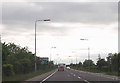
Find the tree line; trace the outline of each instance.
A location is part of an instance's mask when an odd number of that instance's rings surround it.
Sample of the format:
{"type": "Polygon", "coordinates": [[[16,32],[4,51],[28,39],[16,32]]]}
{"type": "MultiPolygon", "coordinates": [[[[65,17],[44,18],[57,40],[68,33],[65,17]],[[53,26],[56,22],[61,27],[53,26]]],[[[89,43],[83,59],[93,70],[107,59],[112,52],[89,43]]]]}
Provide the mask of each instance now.
{"type": "Polygon", "coordinates": [[[86,60],[82,63],[83,62],[79,62],[78,64],[73,64],[71,63],[70,65],[71,67],[83,70],[94,71],[109,72],[117,72],[117,75],[120,76],[120,53],[113,53],[115,54],[109,53],[107,57],[106,56],[106,60],[105,58],[101,58],[100,54],[98,57],[97,63],[96,64],[90,59],[91,60],[86,60]]]}
{"type": "MultiPolygon", "coordinates": [[[[30,72],[34,72],[34,62],[35,64],[34,59],[35,57],[33,53],[29,51],[27,47],[23,47],[16,45],[13,43],[8,43],[7,45],[4,41],[4,43],[2,43],[2,72],[3,78],[7,76],[10,76],[18,74],[25,74],[30,72]]],[[[110,53],[107,55],[109,56],[105,58],[108,60],[106,60],[99,55],[98,58],[96,65],[90,58],[90,60],[86,60],[82,63],[83,62],[79,62],[79,64],[72,64],[71,62],[70,66],[78,69],[82,69],[84,70],[86,69],[95,71],[97,70],[105,72],[118,72],[119,77],[120,75],[120,53],[116,53],[114,54],[110,53]]],[[[53,61],[48,62],[48,64],[42,64],[40,58],[41,57],[37,57],[37,70],[42,70],[49,69],[54,67],[53,61]]]]}
{"type": "MultiPolygon", "coordinates": [[[[34,71],[34,59],[35,57],[33,53],[29,51],[27,47],[21,47],[17,45],[13,44],[15,43],[10,43],[6,44],[5,42],[3,43],[2,44],[2,74],[3,78],[7,76],[12,76],[18,74],[24,74],[29,73],[34,71]]],[[[37,57],[37,70],[41,70],[39,69],[44,70],[49,69],[54,67],[53,62],[54,61],[51,61],[46,64],[42,64],[40,58],[41,57],[37,57]]]]}

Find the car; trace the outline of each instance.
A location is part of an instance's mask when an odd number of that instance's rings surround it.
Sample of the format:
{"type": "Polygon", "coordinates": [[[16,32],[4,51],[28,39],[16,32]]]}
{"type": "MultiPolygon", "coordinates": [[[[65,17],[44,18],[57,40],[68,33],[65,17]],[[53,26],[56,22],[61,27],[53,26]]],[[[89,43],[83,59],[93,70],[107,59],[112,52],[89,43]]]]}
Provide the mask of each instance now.
{"type": "Polygon", "coordinates": [[[58,64],[58,71],[64,71],[65,65],[63,64],[58,64]]]}
{"type": "Polygon", "coordinates": [[[69,70],[70,70],[70,69],[69,65],[68,67],[65,68],[69,70]]]}

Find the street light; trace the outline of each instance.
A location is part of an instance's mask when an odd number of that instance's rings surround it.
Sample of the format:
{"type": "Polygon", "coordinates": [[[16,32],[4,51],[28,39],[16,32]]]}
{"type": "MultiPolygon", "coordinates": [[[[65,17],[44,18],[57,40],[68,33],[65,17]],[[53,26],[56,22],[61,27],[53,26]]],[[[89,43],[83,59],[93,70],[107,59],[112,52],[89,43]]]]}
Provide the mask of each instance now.
{"type": "MultiPolygon", "coordinates": [[[[90,58],[90,47],[88,45],[88,61],[90,58]]],[[[79,39],[81,40],[85,41],[84,40],[88,41],[88,39],[79,39]]]]}
{"type": "MultiPolygon", "coordinates": [[[[88,45],[88,60],[90,60],[90,47],[88,45]]],[[[88,39],[81,39],[79,40],[84,40],[88,41],[88,39]]],[[[89,70],[90,68],[90,61],[89,63],[89,70]]]]}
{"type": "Polygon", "coordinates": [[[36,30],[37,22],[40,21],[50,21],[50,19],[46,19],[42,20],[36,20],[35,23],[35,73],[37,69],[37,67],[36,62],[37,64],[36,57],[36,30]]]}
{"type": "Polygon", "coordinates": [[[58,62],[59,54],[56,54],[57,58],[58,59],[54,59],[56,60],[56,65],[58,62]]]}
{"type": "MultiPolygon", "coordinates": [[[[71,62],[69,62],[73,64],[73,62],[72,58],[71,58],[71,62]]],[[[72,56],[67,56],[69,57],[74,57],[72,56]]]]}
{"type": "Polygon", "coordinates": [[[82,40],[89,40],[87,39],[79,39],[82,40]]]}
{"type": "MultiPolygon", "coordinates": [[[[50,62],[51,60],[51,51],[50,53],[50,62]]],[[[53,48],[57,48],[55,47],[51,47],[51,49],[53,48]]]]}
{"type": "MultiPolygon", "coordinates": [[[[75,54],[76,56],[76,66],[77,64],[77,55],[75,54]]],[[[73,52],[71,53],[76,53],[76,51],[71,51],[73,52]]]]}

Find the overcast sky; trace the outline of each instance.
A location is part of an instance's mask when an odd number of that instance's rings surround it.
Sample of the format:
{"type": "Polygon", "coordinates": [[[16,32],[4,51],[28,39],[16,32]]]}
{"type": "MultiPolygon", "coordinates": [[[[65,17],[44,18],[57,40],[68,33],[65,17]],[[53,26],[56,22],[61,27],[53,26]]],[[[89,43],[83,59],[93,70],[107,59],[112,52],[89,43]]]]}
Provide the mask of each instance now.
{"type": "Polygon", "coordinates": [[[2,33],[2,42],[12,42],[23,47],[27,46],[31,52],[32,51],[34,54],[34,31],[35,27],[34,24],[36,19],[40,19],[40,20],[49,18],[52,20],[49,22],[37,22],[37,56],[44,57],[50,57],[50,53],[52,55],[52,59],[56,62],[62,62],[69,63],[71,62],[76,63],[76,55],[77,57],[77,62],[81,61],[83,62],[86,58],[87,60],[88,52],[88,47],[90,47],[90,58],[96,62],[99,53],[100,54],[102,58],[106,58],[108,53],[113,53],[118,52],[118,3],[116,2],[83,2],[85,3],[77,2],[4,2],[2,6],[2,23],[0,26],[0,33],[2,33]],[[87,41],[82,41],[79,39],[84,38],[89,40],[87,41]],[[57,47],[55,48],[50,48],[52,47],[57,47]],[[70,56],[72,57],[67,57],[70,56]]]}

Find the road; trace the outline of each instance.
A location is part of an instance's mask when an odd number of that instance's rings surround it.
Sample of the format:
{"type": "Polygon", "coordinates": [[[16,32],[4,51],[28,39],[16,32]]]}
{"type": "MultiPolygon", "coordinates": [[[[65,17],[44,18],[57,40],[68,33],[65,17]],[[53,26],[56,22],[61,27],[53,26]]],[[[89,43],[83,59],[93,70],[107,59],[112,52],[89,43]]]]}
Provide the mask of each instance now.
{"type": "Polygon", "coordinates": [[[40,83],[52,82],[56,82],[57,83],[59,81],[64,82],[62,81],[68,82],[66,81],[71,82],[72,82],[75,83],[73,82],[83,83],[81,82],[86,83],[92,83],[96,82],[94,83],[98,82],[96,83],[101,82],[99,83],[104,82],[111,83],[109,82],[114,83],[118,83],[118,79],[116,77],[105,75],[92,73],[88,72],[80,71],[72,69],[69,70],[61,71],[59,71],[55,70],[50,72],[50,73],[43,76],[44,75],[40,76],[39,76],[35,78],[28,80],[29,81],[42,81],[40,83]]]}

